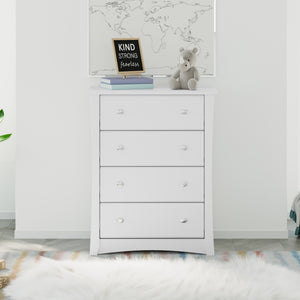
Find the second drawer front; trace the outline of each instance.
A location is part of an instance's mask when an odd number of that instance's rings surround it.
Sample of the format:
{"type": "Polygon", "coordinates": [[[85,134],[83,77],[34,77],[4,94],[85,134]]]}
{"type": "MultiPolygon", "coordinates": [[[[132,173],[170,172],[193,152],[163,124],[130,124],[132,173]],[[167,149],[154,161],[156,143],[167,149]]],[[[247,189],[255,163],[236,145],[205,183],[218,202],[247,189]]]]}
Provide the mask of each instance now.
{"type": "Polygon", "coordinates": [[[124,167],[102,167],[100,171],[101,202],[204,202],[204,167],[198,167],[124,167]]]}
{"type": "Polygon", "coordinates": [[[115,131],[105,132],[100,132],[100,162],[101,166],[203,166],[204,158],[204,141],[203,132],[199,131],[182,131],[184,132],[175,131],[169,132],[165,131],[155,132],[148,131],[144,132],[121,132],[115,131]]]}
{"type": "Polygon", "coordinates": [[[156,203],[145,203],[141,204],[133,203],[120,204],[112,203],[102,203],[100,207],[100,237],[103,238],[203,238],[204,234],[204,214],[203,203],[193,203],[186,204],[178,203],[174,204],[156,203]]]}

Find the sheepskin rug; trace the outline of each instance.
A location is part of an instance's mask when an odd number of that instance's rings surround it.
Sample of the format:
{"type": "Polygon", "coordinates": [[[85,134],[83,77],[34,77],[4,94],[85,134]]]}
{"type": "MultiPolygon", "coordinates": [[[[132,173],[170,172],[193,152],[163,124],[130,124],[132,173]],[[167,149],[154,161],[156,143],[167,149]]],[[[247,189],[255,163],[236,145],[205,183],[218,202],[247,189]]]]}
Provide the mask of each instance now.
{"type": "Polygon", "coordinates": [[[139,259],[119,260],[97,260],[84,262],[64,261],[56,261],[48,259],[44,259],[39,263],[29,266],[19,274],[17,278],[4,290],[5,294],[15,300],[112,300],[218,300],[272,300],[300,300],[300,274],[282,267],[268,264],[259,259],[242,259],[224,263],[220,262],[195,259],[177,260],[152,259],[148,260],[139,259]]]}

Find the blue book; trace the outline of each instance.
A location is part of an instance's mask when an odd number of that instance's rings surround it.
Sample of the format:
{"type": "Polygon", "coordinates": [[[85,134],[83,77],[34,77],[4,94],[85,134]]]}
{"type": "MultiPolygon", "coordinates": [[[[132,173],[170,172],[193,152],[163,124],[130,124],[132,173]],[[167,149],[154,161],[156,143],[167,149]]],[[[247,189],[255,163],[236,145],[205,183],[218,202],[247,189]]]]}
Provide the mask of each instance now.
{"type": "Polygon", "coordinates": [[[118,84],[120,85],[115,84],[111,85],[109,84],[101,83],[101,87],[105,89],[116,90],[122,90],[139,89],[153,89],[153,84],[118,84]]]}
{"type": "Polygon", "coordinates": [[[110,85],[121,84],[153,84],[153,78],[149,77],[145,77],[131,76],[132,77],[127,77],[124,79],[121,77],[109,77],[101,78],[101,83],[112,84],[110,85]]]}

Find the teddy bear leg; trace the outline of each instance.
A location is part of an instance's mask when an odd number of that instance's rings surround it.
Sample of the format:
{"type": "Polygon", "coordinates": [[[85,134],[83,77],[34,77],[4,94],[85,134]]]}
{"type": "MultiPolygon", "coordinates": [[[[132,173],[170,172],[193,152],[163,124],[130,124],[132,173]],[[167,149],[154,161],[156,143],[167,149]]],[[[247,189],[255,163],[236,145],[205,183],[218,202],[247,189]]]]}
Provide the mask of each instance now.
{"type": "Polygon", "coordinates": [[[193,78],[191,78],[188,82],[188,86],[190,90],[196,90],[197,88],[197,81],[193,78]]]}
{"type": "Polygon", "coordinates": [[[176,78],[171,78],[169,82],[169,84],[170,88],[174,90],[182,88],[181,87],[180,81],[175,79],[176,78]]]}

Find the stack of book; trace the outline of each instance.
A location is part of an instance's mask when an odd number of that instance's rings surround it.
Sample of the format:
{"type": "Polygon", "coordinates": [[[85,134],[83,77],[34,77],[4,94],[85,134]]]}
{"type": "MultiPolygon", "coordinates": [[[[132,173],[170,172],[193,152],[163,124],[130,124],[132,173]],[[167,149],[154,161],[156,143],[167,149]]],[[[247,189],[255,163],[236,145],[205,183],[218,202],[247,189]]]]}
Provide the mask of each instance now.
{"type": "Polygon", "coordinates": [[[101,82],[100,84],[102,88],[114,90],[119,90],[140,89],[153,89],[153,78],[151,77],[145,77],[132,76],[124,78],[121,77],[109,77],[101,78],[101,82]]]}

